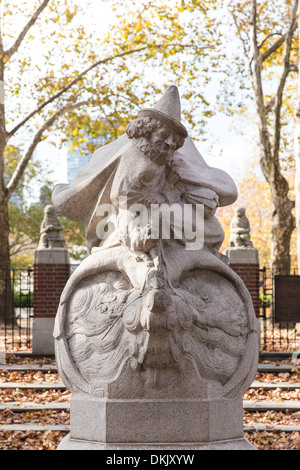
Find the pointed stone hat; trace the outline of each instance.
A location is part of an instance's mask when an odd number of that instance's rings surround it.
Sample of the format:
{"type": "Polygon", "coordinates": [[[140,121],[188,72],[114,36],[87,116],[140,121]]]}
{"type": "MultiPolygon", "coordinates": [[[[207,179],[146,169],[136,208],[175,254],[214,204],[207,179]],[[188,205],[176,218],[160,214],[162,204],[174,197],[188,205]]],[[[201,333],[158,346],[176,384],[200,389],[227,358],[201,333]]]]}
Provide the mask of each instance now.
{"type": "Polygon", "coordinates": [[[168,88],[164,94],[153,108],[145,108],[140,110],[137,117],[155,117],[160,120],[168,126],[172,128],[177,133],[187,138],[188,134],[186,129],[181,123],[181,107],[180,98],[179,94],[178,89],[174,84],[168,88]]]}

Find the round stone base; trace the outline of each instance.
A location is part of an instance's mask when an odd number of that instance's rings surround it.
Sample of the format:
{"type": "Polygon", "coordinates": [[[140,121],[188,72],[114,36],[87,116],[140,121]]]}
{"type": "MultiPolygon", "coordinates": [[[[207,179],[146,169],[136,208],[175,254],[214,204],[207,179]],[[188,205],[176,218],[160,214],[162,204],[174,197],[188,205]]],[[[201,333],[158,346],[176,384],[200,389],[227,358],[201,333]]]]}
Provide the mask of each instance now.
{"type": "Polygon", "coordinates": [[[119,451],[128,450],[136,451],[151,450],[155,451],[168,450],[194,450],[192,451],[201,450],[258,450],[246,438],[242,438],[223,441],[202,443],[155,444],[139,443],[127,444],[107,443],[103,443],[92,441],[85,441],[70,438],[70,434],[69,434],[63,438],[58,447],[57,450],[106,450],[104,451],[115,450],[119,451]]]}

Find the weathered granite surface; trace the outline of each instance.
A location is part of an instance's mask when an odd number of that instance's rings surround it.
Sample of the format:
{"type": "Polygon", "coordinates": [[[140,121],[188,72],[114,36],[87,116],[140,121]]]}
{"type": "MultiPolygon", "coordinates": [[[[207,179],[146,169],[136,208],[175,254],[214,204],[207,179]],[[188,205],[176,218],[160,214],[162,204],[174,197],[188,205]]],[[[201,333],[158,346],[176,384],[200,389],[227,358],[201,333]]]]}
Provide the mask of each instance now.
{"type": "Polygon", "coordinates": [[[82,262],[70,278],[62,294],[54,331],[57,363],[60,376],[73,395],[71,402],[71,435],[61,443],[59,450],[79,446],[86,449],[171,448],[237,448],[252,447],[243,437],[242,396],[254,379],[257,366],[257,344],[255,316],[250,295],[241,279],[227,265],[228,259],[219,252],[225,234],[215,215],[217,207],[233,203],[237,196],[236,186],[228,174],[206,164],[181,123],[180,99],[177,87],[171,86],[154,108],[139,111],[138,119],[128,125],[125,136],[96,151],[90,163],[81,169],[71,185],[58,185],[53,191],[53,204],[63,215],[84,223],[90,256],[82,262]],[[155,225],[150,209],[160,207],[162,220],[175,204],[187,217],[174,216],[169,225],[169,236],[165,236],[164,227],[155,225]],[[193,246],[192,234],[199,237],[198,244],[193,246]]]}

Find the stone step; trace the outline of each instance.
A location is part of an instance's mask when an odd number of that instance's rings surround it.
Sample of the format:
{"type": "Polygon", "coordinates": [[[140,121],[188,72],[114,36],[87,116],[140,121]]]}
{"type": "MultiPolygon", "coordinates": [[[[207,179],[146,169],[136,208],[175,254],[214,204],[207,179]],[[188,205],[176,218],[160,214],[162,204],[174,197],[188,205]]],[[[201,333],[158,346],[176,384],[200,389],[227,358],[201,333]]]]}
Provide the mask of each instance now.
{"type": "Polygon", "coordinates": [[[43,364],[39,365],[33,364],[18,364],[8,365],[10,364],[2,365],[4,364],[0,365],[0,371],[37,371],[48,372],[50,371],[57,372],[57,368],[56,365],[52,364],[43,364]]]}
{"type": "Polygon", "coordinates": [[[0,412],[8,409],[14,412],[21,413],[31,411],[54,410],[70,410],[70,402],[51,402],[44,404],[37,403],[33,402],[24,402],[20,404],[19,402],[0,402],[0,412]]]}
{"type": "MultiPolygon", "coordinates": [[[[4,365],[2,364],[0,367],[0,371],[6,371],[4,370],[11,371],[50,371],[57,372],[57,367],[53,364],[43,364],[39,365],[35,364],[16,364],[12,365],[8,364],[4,365]]],[[[268,372],[275,373],[290,372],[296,369],[300,370],[300,366],[298,369],[295,365],[289,365],[285,364],[281,365],[265,364],[258,364],[258,368],[257,371],[263,373],[268,372]]]]}
{"type": "Polygon", "coordinates": [[[280,432],[285,432],[289,433],[296,432],[300,432],[300,425],[280,425],[282,424],[271,426],[273,427],[267,427],[262,424],[258,423],[248,427],[250,426],[244,426],[244,432],[249,432],[247,433],[256,432],[275,432],[273,431],[280,432]]]}
{"type": "Polygon", "coordinates": [[[0,425],[0,433],[1,431],[5,432],[10,431],[10,432],[15,431],[20,431],[24,432],[29,431],[41,432],[52,431],[63,432],[67,432],[70,430],[70,426],[61,424],[49,425],[34,423],[26,423],[22,424],[16,424],[4,425],[0,425]]]}
{"type": "Polygon", "coordinates": [[[0,389],[15,389],[26,390],[30,389],[35,390],[66,390],[66,386],[61,382],[56,382],[50,383],[52,382],[34,383],[28,383],[8,382],[2,382],[4,383],[0,383],[0,389]]]}
{"type": "MultiPolygon", "coordinates": [[[[70,432],[70,426],[62,424],[48,425],[41,424],[35,423],[24,423],[22,424],[18,424],[0,425],[0,432],[8,432],[19,431],[24,432],[28,431],[41,432],[51,431],[62,432],[70,432]]],[[[251,426],[244,426],[244,432],[250,433],[255,432],[285,432],[289,433],[296,432],[300,432],[300,425],[275,425],[271,427],[267,427],[262,424],[258,423],[251,426]]]]}
{"type": "MultiPolygon", "coordinates": [[[[61,382],[45,382],[39,383],[33,382],[29,383],[19,382],[0,382],[0,389],[21,389],[26,390],[30,389],[35,390],[48,390],[52,389],[57,390],[66,390],[66,386],[61,382]]],[[[249,388],[254,389],[274,390],[279,388],[283,390],[295,390],[300,388],[300,382],[264,382],[254,381],[249,388]]]]}
{"type": "Polygon", "coordinates": [[[259,364],[258,367],[257,372],[262,373],[275,373],[275,374],[279,373],[290,372],[297,370],[295,369],[300,370],[300,368],[298,368],[294,365],[289,365],[285,364],[281,365],[263,364],[259,364]]]}
{"type": "Polygon", "coordinates": [[[292,357],[294,351],[268,351],[270,352],[265,351],[264,352],[260,352],[259,355],[260,362],[265,361],[263,360],[277,361],[284,360],[288,359],[292,357]]]}
{"type": "MultiPolygon", "coordinates": [[[[254,401],[252,400],[243,400],[243,410],[254,412],[255,411],[267,411],[271,410],[276,411],[288,410],[295,411],[300,411],[300,401],[294,400],[279,401],[265,400],[254,401]]],[[[33,402],[24,402],[20,404],[19,402],[10,402],[4,403],[3,401],[0,405],[0,412],[8,408],[9,409],[14,412],[20,412],[20,413],[29,411],[50,410],[66,410],[70,409],[70,402],[50,402],[45,404],[41,404],[33,402]]]]}
{"type": "Polygon", "coordinates": [[[287,410],[296,411],[300,411],[300,401],[296,400],[281,400],[283,401],[263,400],[255,401],[249,400],[243,400],[243,409],[247,411],[255,412],[262,411],[271,411],[269,410],[278,411],[287,410]]]}
{"type": "Polygon", "coordinates": [[[270,390],[279,389],[277,388],[284,390],[295,390],[300,388],[300,382],[264,382],[254,381],[249,388],[253,389],[257,389],[270,390]]]}

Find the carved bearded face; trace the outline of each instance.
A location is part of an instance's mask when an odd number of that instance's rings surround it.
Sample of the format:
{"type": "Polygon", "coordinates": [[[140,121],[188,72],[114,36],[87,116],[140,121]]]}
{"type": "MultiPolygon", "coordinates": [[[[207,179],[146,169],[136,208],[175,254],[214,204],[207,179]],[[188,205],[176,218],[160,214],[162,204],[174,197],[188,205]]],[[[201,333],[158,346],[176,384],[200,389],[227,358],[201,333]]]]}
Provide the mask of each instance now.
{"type": "Polygon", "coordinates": [[[174,152],[183,145],[185,138],[175,132],[165,124],[163,124],[157,119],[151,119],[149,116],[144,118],[140,118],[133,121],[127,126],[126,132],[129,138],[133,140],[134,144],[148,157],[160,165],[166,163],[166,161],[170,160],[174,152]]]}
{"type": "Polygon", "coordinates": [[[152,132],[151,136],[149,140],[150,143],[155,149],[159,155],[167,160],[171,158],[175,150],[180,147],[181,136],[172,132],[172,131],[165,126],[152,132]]]}

